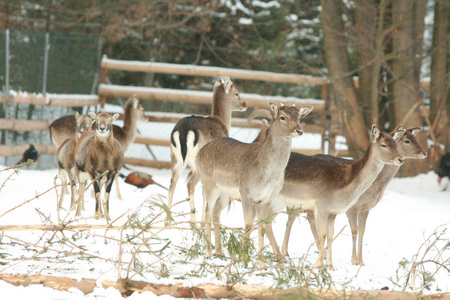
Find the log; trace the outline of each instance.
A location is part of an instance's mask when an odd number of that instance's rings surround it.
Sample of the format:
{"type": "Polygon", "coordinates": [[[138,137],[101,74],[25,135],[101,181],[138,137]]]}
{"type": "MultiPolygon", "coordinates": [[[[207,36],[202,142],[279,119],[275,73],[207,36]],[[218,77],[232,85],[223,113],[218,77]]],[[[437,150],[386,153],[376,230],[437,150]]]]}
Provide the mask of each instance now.
{"type": "Polygon", "coordinates": [[[171,163],[167,161],[148,160],[144,159],[136,158],[131,158],[125,157],[124,161],[128,164],[142,166],[160,169],[170,169],[171,165],[171,163]]]}
{"type": "Polygon", "coordinates": [[[299,84],[322,85],[327,85],[327,79],[323,77],[305,75],[282,73],[276,73],[272,72],[237,69],[218,67],[191,65],[155,62],[129,61],[110,59],[104,54],[101,61],[101,68],[111,70],[120,70],[136,72],[161,73],[194,76],[215,77],[228,76],[233,79],[254,80],[269,82],[292,83],[299,84]]]}
{"type": "Polygon", "coordinates": [[[79,107],[90,106],[96,106],[99,102],[99,95],[88,95],[66,94],[49,94],[41,95],[43,94],[21,93],[16,93],[18,94],[7,96],[0,96],[0,103],[11,104],[15,103],[18,104],[27,104],[47,106],[79,107]]]}
{"type": "Polygon", "coordinates": [[[32,120],[12,119],[8,119],[0,118],[0,129],[4,129],[12,131],[43,131],[48,130],[49,126],[53,121],[51,120],[32,120]]]}
{"type": "MultiPolygon", "coordinates": [[[[23,145],[12,146],[10,145],[0,145],[0,156],[10,157],[11,156],[22,156],[25,151],[29,148],[29,144],[25,144],[23,145]]],[[[55,146],[50,144],[33,144],[35,147],[39,155],[44,154],[56,154],[56,150],[57,150],[55,146]]]]}
{"type": "MultiPolygon", "coordinates": [[[[192,287],[186,286],[182,283],[168,284],[158,284],[141,281],[137,281],[125,279],[115,281],[105,280],[101,281],[102,287],[106,289],[111,287],[117,289],[123,297],[128,297],[135,293],[151,292],[158,296],[167,295],[177,298],[208,299],[232,298],[233,299],[262,299],[267,300],[287,298],[298,299],[308,298],[327,299],[345,298],[352,299],[365,299],[370,298],[382,300],[394,299],[401,300],[417,299],[418,295],[414,293],[400,291],[378,290],[366,290],[346,291],[322,288],[299,287],[283,289],[275,289],[264,286],[256,286],[243,284],[230,286],[213,284],[201,284],[192,287]]],[[[28,286],[32,284],[41,284],[47,287],[62,291],[67,291],[72,288],[77,288],[85,294],[91,294],[96,286],[96,279],[85,279],[78,281],[67,277],[39,275],[20,275],[0,274],[0,280],[2,280],[16,286],[28,286]]],[[[420,299],[449,299],[450,293],[442,293],[434,295],[420,295],[420,299]]]]}
{"type": "MultiPolygon", "coordinates": [[[[181,90],[160,88],[132,86],[127,86],[104,84],[100,84],[98,90],[99,95],[102,96],[128,98],[135,95],[142,100],[153,100],[177,102],[183,102],[208,105],[211,105],[212,101],[213,93],[208,91],[199,91],[181,90]]],[[[314,106],[313,113],[321,113],[325,111],[325,100],[317,99],[305,99],[293,97],[271,96],[265,96],[254,94],[240,93],[241,99],[246,102],[248,107],[261,108],[268,108],[268,101],[280,105],[282,103],[285,105],[295,105],[298,107],[311,105],[314,106]]]]}

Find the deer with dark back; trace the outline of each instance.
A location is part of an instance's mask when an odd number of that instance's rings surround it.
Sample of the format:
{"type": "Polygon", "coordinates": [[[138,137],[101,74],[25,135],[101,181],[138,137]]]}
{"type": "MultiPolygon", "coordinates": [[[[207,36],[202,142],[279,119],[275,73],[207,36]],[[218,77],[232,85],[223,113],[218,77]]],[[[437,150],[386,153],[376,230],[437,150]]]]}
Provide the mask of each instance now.
{"type": "MultiPolygon", "coordinates": [[[[229,203],[229,199],[240,199],[243,206],[246,234],[249,236],[253,223],[255,213],[260,221],[264,210],[259,208],[269,206],[278,194],[282,186],[285,168],[289,158],[292,138],[304,134],[300,125],[300,118],[309,114],[314,107],[295,108],[283,106],[279,108],[274,104],[268,104],[273,119],[267,137],[263,143],[258,142],[249,144],[240,142],[234,139],[225,137],[215,139],[200,149],[197,158],[197,166],[203,185],[203,196],[206,203],[205,222],[207,237],[207,247],[206,252],[207,256],[212,256],[211,235],[211,221],[214,221],[215,243],[216,254],[223,255],[220,239],[220,214],[224,207],[229,203]]],[[[277,245],[272,231],[262,222],[258,228],[259,236],[259,254],[262,255],[264,241],[263,237],[265,228],[275,254],[281,254],[277,245]]],[[[259,258],[259,262],[263,267],[266,263],[259,258]]]]}
{"type": "Polygon", "coordinates": [[[319,265],[323,265],[323,261],[326,252],[327,265],[333,270],[331,242],[334,235],[334,223],[336,215],[347,212],[357,201],[360,196],[368,189],[386,164],[390,164],[398,166],[404,163],[403,157],[399,154],[396,142],[402,137],[406,130],[402,129],[393,132],[393,136],[380,131],[374,124],[371,129],[370,142],[363,158],[358,160],[339,158],[329,155],[319,155],[309,156],[298,153],[292,152],[287,165],[283,187],[275,202],[278,206],[291,208],[295,210],[300,210],[309,214],[313,233],[317,232],[316,240],[320,255],[319,265]],[[325,239],[327,243],[327,251],[325,251],[325,239]]]}
{"type": "MultiPolygon", "coordinates": [[[[113,131],[113,121],[118,118],[119,114],[98,113],[90,112],[90,116],[94,119],[93,128],[94,134],[84,133],[79,142],[75,151],[75,159],[78,172],[77,172],[80,183],[80,193],[82,196],[87,180],[93,180],[96,202],[95,218],[104,217],[108,220],[110,219],[109,212],[109,196],[112,184],[123,163],[123,152],[120,144],[114,136],[113,131]],[[103,183],[105,183],[104,203],[102,202],[100,193],[103,183]]],[[[82,198],[78,198],[77,216],[81,213],[82,198]]]]}
{"type": "MultiPolygon", "coordinates": [[[[172,207],[174,194],[177,183],[182,173],[186,168],[190,169],[189,179],[187,184],[189,203],[190,201],[191,222],[196,224],[194,197],[195,188],[200,179],[196,166],[196,159],[198,151],[206,144],[216,138],[221,137],[228,137],[231,124],[231,115],[232,111],[245,110],[246,106],[245,102],[241,100],[238,88],[235,85],[228,77],[224,77],[214,83],[212,107],[212,112],[210,117],[195,116],[186,117],[179,120],[171,133],[170,155],[171,159],[171,169],[172,173],[168,196],[168,207],[172,207]]],[[[202,210],[204,212],[205,203],[202,210]]]]}
{"type": "Polygon", "coordinates": [[[57,150],[57,163],[59,176],[62,182],[62,188],[58,207],[61,209],[65,194],[68,194],[67,183],[67,178],[69,179],[71,188],[71,208],[73,208],[76,202],[77,192],[77,188],[76,184],[77,180],[75,157],[75,149],[81,136],[85,132],[90,131],[93,121],[91,117],[86,115],[81,115],[77,112],[75,113],[76,127],[76,131],[73,137],[65,140],[57,150]]]}

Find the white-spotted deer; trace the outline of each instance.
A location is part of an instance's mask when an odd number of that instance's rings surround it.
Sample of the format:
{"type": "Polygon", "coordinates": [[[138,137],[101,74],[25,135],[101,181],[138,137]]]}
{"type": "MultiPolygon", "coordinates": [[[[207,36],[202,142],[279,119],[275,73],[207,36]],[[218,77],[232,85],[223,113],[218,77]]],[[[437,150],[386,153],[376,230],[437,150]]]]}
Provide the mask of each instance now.
{"type": "Polygon", "coordinates": [[[77,176],[80,183],[80,195],[78,202],[77,215],[80,215],[85,185],[88,180],[94,180],[94,187],[96,202],[96,208],[95,217],[98,218],[103,216],[108,220],[110,219],[109,214],[109,196],[112,184],[123,163],[123,152],[120,143],[114,138],[112,122],[118,118],[118,114],[111,115],[107,113],[100,113],[89,112],[94,121],[93,126],[94,135],[87,132],[81,137],[75,151],[75,160],[78,171],[77,176]],[[102,204],[100,192],[104,181],[106,184],[104,197],[104,201],[102,204]]]}
{"type": "MultiPolygon", "coordinates": [[[[399,165],[385,165],[376,179],[366,192],[361,195],[355,205],[347,211],[347,215],[351,229],[353,241],[352,260],[352,264],[357,265],[364,265],[362,254],[363,239],[364,235],[367,218],[370,211],[373,208],[381,201],[388,185],[394,177],[400,167],[399,165]],[[356,251],[356,245],[358,239],[358,251],[356,251]]],[[[422,127],[414,127],[412,128],[408,128],[402,138],[397,141],[398,151],[404,158],[411,159],[423,159],[427,157],[427,153],[423,149],[416,139],[415,135],[422,130],[422,127]]],[[[399,125],[395,130],[402,129],[399,125]]]]}
{"type": "MultiPolygon", "coordinates": [[[[196,159],[198,151],[206,144],[215,138],[228,136],[231,125],[231,115],[232,111],[241,110],[246,110],[246,104],[241,100],[238,88],[235,85],[228,77],[223,77],[215,83],[213,91],[212,113],[210,117],[194,116],[186,117],[179,120],[171,133],[171,142],[170,146],[171,156],[171,168],[172,174],[168,196],[168,205],[170,209],[173,202],[173,197],[177,182],[182,173],[186,168],[190,168],[190,174],[187,186],[191,213],[191,222],[196,223],[194,199],[195,186],[199,183],[200,178],[196,169],[196,159]]],[[[204,205],[202,211],[204,212],[204,205]]]]}
{"type": "Polygon", "coordinates": [[[340,158],[329,155],[319,155],[309,156],[292,152],[286,168],[285,179],[282,189],[276,201],[290,208],[303,211],[309,213],[312,231],[318,233],[315,237],[321,257],[320,264],[322,266],[325,250],[325,239],[327,241],[326,261],[333,270],[331,242],[334,234],[334,223],[336,215],[347,212],[356,202],[361,195],[368,189],[386,164],[400,166],[403,162],[403,157],[399,154],[396,141],[400,139],[405,133],[404,129],[397,130],[391,135],[380,131],[374,124],[371,130],[370,142],[363,158],[358,160],[340,158]]]}
{"type": "MultiPolygon", "coordinates": [[[[220,238],[220,213],[229,202],[229,198],[241,200],[244,213],[246,234],[249,235],[253,222],[255,212],[259,220],[261,216],[259,207],[270,206],[273,199],[278,195],[283,183],[284,171],[290,155],[291,138],[301,136],[303,132],[300,123],[300,118],[309,114],[314,107],[295,108],[283,106],[279,108],[274,104],[268,104],[273,119],[265,142],[246,144],[231,138],[218,138],[205,145],[199,152],[197,158],[197,166],[203,185],[203,196],[206,203],[205,223],[207,236],[207,256],[212,256],[211,235],[211,221],[214,221],[215,241],[215,248],[216,254],[223,254],[220,238]]],[[[258,228],[259,236],[259,253],[262,257],[264,228],[266,231],[275,253],[281,255],[272,232],[262,221],[258,228]]],[[[263,259],[259,260],[260,265],[265,265],[263,259]]]]}
{"type": "Polygon", "coordinates": [[[76,175],[75,152],[75,148],[82,134],[86,131],[90,131],[92,125],[93,119],[89,116],[81,115],[77,111],[75,114],[76,126],[76,130],[73,137],[65,140],[57,150],[57,164],[60,178],[62,182],[62,186],[59,204],[58,207],[62,209],[62,204],[64,197],[68,192],[67,185],[67,176],[70,182],[71,188],[71,208],[73,208],[76,201],[77,193],[77,189],[76,185],[77,179],[76,175]]]}

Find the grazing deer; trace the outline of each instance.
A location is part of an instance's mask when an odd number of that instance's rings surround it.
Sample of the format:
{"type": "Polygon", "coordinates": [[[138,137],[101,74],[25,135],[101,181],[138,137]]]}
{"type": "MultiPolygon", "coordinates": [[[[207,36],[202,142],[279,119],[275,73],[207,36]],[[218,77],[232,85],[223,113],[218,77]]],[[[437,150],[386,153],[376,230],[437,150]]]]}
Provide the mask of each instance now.
{"type": "MultiPolygon", "coordinates": [[[[362,254],[363,239],[364,235],[367,218],[370,211],[373,208],[381,201],[388,185],[394,177],[401,165],[385,165],[376,179],[372,184],[359,198],[355,205],[347,211],[347,215],[351,229],[353,241],[352,260],[352,265],[364,265],[362,254]],[[358,239],[358,252],[356,252],[356,243],[358,239]]],[[[397,141],[398,152],[405,158],[412,159],[423,159],[427,157],[427,153],[423,149],[418,142],[415,135],[422,130],[422,127],[415,127],[407,129],[405,133],[401,139],[397,141]]],[[[399,125],[395,130],[402,129],[399,125]]]]}
{"type": "Polygon", "coordinates": [[[62,188],[58,207],[61,209],[62,208],[62,204],[65,194],[68,194],[67,183],[67,176],[70,182],[71,188],[71,207],[72,209],[76,201],[77,192],[76,191],[76,184],[77,178],[76,174],[75,153],[75,149],[81,135],[86,131],[90,131],[93,121],[91,117],[85,115],[81,115],[77,112],[75,112],[76,127],[76,131],[73,138],[67,139],[63,142],[57,150],[57,163],[59,175],[62,182],[62,188]]]}
{"type": "MultiPolygon", "coordinates": [[[[336,215],[347,212],[357,201],[360,196],[368,189],[386,164],[390,164],[398,166],[402,165],[404,161],[398,151],[396,142],[403,136],[406,130],[402,129],[393,132],[393,136],[380,131],[374,124],[371,130],[370,142],[363,158],[358,160],[339,158],[329,155],[319,155],[309,156],[292,152],[286,169],[283,187],[276,201],[290,208],[307,212],[310,218],[311,227],[315,237],[321,258],[318,264],[323,265],[324,253],[324,244],[326,238],[328,249],[326,253],[327,264],[333,271],[331,242],[334,234],[334,223],[336,215]]],[[[282,249],[285,254],[287,248],[284,244],[282,249]]]]}
{"type": "MultiPolygon", "coordinates": [[[[98,218],[103,216],[108,220],[110,219],[109,214],[109,196],[112,184],[123,163],[123,152],[120,143],[114,138],[112,122],[118,118],[118,114],[111,115],[107,113],[101,113],[97,114],[90,112],[93,122],[93,135],[88,132],[82,135],[75,151],[75,159],[78,172],[78,178],[80,182],[80,193],[82,197],[87,180],[94,180],[94,187],[96,202],[96,208],[95,217],[98,218]],[[104,180],[106,183],[103,206],[101,199],[100,191],[104,180]],[[104,215],[102,212],[102,205],[104,210],[104,215]]],[[[78,198],[77,216],[81,213],[81,205],[82,198],[78,198]]]]}
{"type": "MultiPolygon", "coordinates": [[[[203,146],[212,140],[219,137],[228,137],[231,124],[231,112],[234,110],[246,110],[246,104],[241,100],[238,88],[234,84],[229,77],[223,77],[214,84],[213,95],[212,112],[210,117],[194,116],[186,117],[179,120],[171,133],[171,142],[170,147],[171,155],[171,169],[172,173],[168,196],[168,206],[171,207],[173,202],[173,197],[177,182],[182,173],[186,168],[190,168],[189,180],[187,186],[191,212],[191,223],[196,223],[194,199],[195,186],[199,183],[200,178],[196,169],[196,164],[195,160],[198,152],[203,146]]],[[[202,210],[204,212],[205,203],[202,210]]]]}
{"type": "MultiPolygon", "coordinates": [[[[254,219],[254,211],[260,220],[264,211],[258,207],[270,206],[272,201],[278,194],[282,186],[285,168],[290,154],[291,138],[301,136],[303,132],[299,122],[301,117],[304,117],[310,113],[313,107],[296,108],[283,106],[279,108],[271,103],[269,109],[273,119],[267,137],[264,142],[247,144],[234,139],[225,137],[215,139],[200,149],[197,158],[197,166],[203,185],[203,196],[206,203],[205,221],[207,237],[207,247],[206,252],[207,256],[212,256],[211,235],[211,221],[214,220],[215,242],[215,248],[216,254],[223,254],[220,238],[220,214],[223,208],[229,203],[229,199],[241,199],[244,214],[246,234],[249,235],[254,219]]],[[[275,252],[281,255],[270,227],[266,228],[268,237],[275,252]]],[[[262,256],[264,231],[265,223],[258,227],[259,237],[259,252],[262,256]]],[[[263,261],[259,260],[260,265],[266,265],[263,261]]]]}

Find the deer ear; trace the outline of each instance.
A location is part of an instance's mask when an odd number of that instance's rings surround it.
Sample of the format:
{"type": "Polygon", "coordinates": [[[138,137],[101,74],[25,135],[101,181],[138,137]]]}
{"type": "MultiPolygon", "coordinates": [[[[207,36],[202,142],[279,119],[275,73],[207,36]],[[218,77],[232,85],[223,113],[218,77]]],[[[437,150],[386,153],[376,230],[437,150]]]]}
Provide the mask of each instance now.
{"type": "Polygon", "coordinates": [[[395,131],[394,136],[393,134],[393,139],[396,141],[398,141],[402,138],[406,131],[405,129],[403,129],[395,131]]]}
{"type": "Polygon", "coordinates": [[[271,114],[273,119],[275,119],[278,114],[278,106],[276,104],[270,103],[269,104],[269,110],[271,114]]]}
{"type": "Polygon", "coordinates": [[[303,118],[307,116],[314,108],[313,106],[305,106],[307,107],[303,107],[299,109],[299,113],[301,118],[303,118]]]}
{"type": "Polygon", "coordinates": [[[75,118],[78,119],[80,115],[79,115],[78,111],[75,111],[75,118]]]}
{"type": "Polygon", "coordinates": [[[95,121],[96,116],[95,112],[91,111],[89,111],[89,114],[94,121],[95,121]]]}
{"type": "Polygon", "coordinates": [[[422,128],[424,127],[417,127],[409,129],[413,135],[415,135],[424,129],[422,128]]]}
{"type": "Polygon", "coordinates": [[[375,143],[378,138],[380,135],[380,131],[375,124],[373,124],[371,130],[371,135],[370,139],[372,143],[375,143]]]}
{"type": "Polygon", "coordinates": [[[402,125],[397,125],[395,129],[394,130],[394,131],[401,130],[402,129],[402,125]]]}
{"type": "Polygon", "coordinates": [[[117,113],[112,116],[113,121],[117,119],[119,116],[119,114],[117,113]]]}
{"type": "Polygon", "coordinates": [[[132,96],[133,101],[132,99],[132,105],[134,109],[137,109],[139,105],[139,101],[135,94],[132,96]]]}

